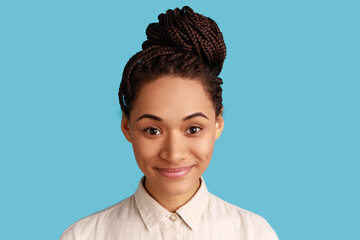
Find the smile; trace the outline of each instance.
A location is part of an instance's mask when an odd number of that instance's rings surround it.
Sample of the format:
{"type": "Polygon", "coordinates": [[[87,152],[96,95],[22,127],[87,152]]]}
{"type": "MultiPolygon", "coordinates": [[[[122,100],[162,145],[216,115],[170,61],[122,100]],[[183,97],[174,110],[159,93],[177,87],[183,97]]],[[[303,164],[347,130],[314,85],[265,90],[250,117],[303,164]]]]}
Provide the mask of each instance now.
{"type": "Polygon", "coordinates": [[[168,178],[180,178],[185,176],[190,173],[191,169],[192,171],[193,166],[186,166],[188,167],[170,168],[156,168],[161,175],[168,178]]]}

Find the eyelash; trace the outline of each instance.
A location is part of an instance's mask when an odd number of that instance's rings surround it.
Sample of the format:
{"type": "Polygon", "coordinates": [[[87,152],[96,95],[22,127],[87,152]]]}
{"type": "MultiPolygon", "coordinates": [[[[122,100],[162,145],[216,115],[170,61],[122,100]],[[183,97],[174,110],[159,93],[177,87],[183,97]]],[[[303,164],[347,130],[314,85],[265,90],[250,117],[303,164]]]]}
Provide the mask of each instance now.
{"type": "Polygon", "coordinates": [[[144,128],[144,132],[145,132],[150,135],[155,136],[156,135],[160,135],[158,134],[151,134],[150,132],[151,130],[155,130],[159,132],[160,134],[161,132],[158,128],[150,127],[145,129],[144,128]]]}
{"type": "Polygon", "coordinates": [[[203,129],[200,127],[196,126],[192,126],[188,128],[186,132],[187,133],[193,135],[198,133],[203,129]],[[195,128],[198,130],[194,133],[192,133],[191,134],[190,129],[192,129],[195,128]]]}
{"type": "MultiPolygon", "coordinates": [[[[188,128],[185,133],[188,134],[193,135],[197,134],[204,129],[198,126],[192,126],[188,128]],[[192,129],[196,128],[196,132],[192,133],[189,131],[192,129]]],[[[159,135],[162,133],[158,128],[150,127],[143,130],[143,131],[152,136],[159,135]],[[153,130],[157,131],[157,134],[152,134],[151,131],[153,130]]]]}

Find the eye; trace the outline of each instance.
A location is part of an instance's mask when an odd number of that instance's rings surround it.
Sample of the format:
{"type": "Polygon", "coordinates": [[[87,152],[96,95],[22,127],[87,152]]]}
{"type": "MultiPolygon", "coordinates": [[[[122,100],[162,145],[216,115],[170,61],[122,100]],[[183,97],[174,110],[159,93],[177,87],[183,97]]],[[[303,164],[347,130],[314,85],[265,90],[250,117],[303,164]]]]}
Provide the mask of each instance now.
{"type": "Polygon", "coordinates": [[[161,134],[161,131],[159,129],[155,128],[149,128],[145,129],[145,131],[146,132],[150,135],[157,135],[161,134]]]}
{"type": "Polygon", "coordinates": [[[201,132],[201,128],[199,127],[194,126],[189,128],[188,128],[186,132],[188,134],[195,134],[199,132],[200,130],[201,132]]]}

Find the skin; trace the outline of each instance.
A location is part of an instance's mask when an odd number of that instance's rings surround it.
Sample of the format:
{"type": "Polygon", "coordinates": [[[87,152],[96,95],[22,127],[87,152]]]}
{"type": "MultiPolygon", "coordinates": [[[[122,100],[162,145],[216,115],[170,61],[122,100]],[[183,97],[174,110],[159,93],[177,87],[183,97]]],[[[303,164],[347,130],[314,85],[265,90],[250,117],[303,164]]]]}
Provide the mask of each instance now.
{"type": "Polygon", "coordinates": [[[146,177],[145,187],[149,194],[161,205],[172,213],[187,202],[196,192],[200,185],[199,179],[209,165],[212,155],[215,142],[220,136],[224,127],[224,121],[222,115],[216,117],[214,107],[201,82],[195,79],[190,79],[174,76],[163,76],[143,86],[133,105],[129,118],[123,115],[121,127],[125,137],[132,144],[137,164],[146,177]],[[190,171],[187,175],[176,178],[170,178],[163,175],[161,171],[180,167],[189,167],[190,171]]]}

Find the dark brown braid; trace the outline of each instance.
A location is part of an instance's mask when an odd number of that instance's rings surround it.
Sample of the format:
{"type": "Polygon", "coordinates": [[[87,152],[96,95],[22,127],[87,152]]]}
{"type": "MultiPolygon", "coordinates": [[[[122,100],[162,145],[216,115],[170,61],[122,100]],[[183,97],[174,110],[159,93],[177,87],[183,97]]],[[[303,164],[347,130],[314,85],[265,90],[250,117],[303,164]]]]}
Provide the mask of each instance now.
{"type": "Polygon", "coordinates": [[[119,91],[118,95],[122,111],[129,117],[132,106],[143,84],[147,83],[163,75],[172,75],[201,80],[212,100],[215,110],[217,116],[221,114],[222,107],[222,79],[218,77],[221,71],[226,55],[226,48],[223,37],[216,23],[211,19],[195,12],[190,7],[186,6],[181,9],[167,10],[165,14],[158,15],[159,23],[150,23],[146,30],[147,39],[142,45],[142,50],[131,57],[124,69],[119,91]]]}

